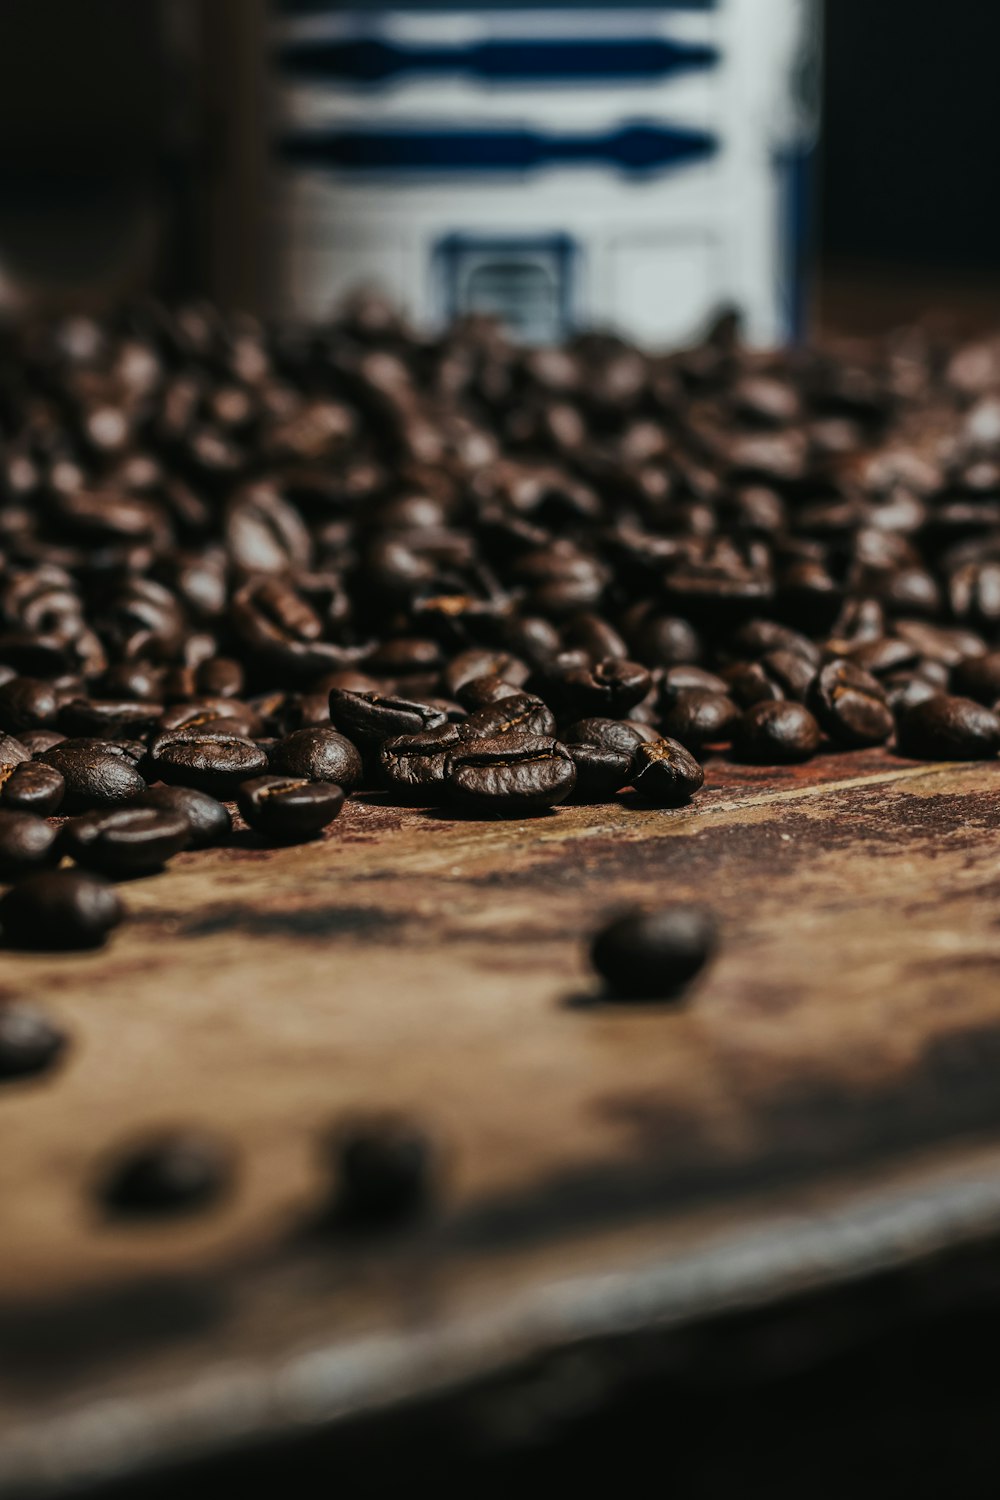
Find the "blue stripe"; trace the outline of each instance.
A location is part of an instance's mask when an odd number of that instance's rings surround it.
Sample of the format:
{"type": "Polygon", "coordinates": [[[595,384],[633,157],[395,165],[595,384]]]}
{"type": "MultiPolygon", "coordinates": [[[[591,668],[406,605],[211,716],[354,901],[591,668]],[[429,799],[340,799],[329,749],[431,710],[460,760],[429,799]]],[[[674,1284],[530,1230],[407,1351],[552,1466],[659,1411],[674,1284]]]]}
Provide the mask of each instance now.
{"type": "Polygon", "coordinates": [[[685,43],[660,38],[610,39],[597,38],[514,40],[491,39],[462,46],[405,46],[372,37],[368,38],[287,43],[278,53],[282,70],[295,77],[378,84],[404,73],[467,73],[492,82],[564,80],[606,81],[616,79],[657,80],[685,71],[710,67],[718,61],[718,51],[711,46],[685,43]]]}
{"type": "Polygon", "coordinates": [[[277,146],[285,160],[307,166],[345,171],[448,172],[472,173],[522,172],[548,165],[607,165],[627,173],[649,173],[711,157],[719,147],[716,137],[704,131],[646,124],[632,124],[603,135],[548,135],[524,129],[501,129],[493,131],[411,130],[338,130],[287,135],[277,146]]]}

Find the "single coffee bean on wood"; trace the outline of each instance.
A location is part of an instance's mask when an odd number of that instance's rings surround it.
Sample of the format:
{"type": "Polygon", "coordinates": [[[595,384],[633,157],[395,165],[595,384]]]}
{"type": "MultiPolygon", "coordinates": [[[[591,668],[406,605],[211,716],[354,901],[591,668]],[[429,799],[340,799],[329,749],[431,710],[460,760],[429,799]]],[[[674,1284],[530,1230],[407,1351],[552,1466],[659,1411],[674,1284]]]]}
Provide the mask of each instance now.
{"type": "Polygon", "coordinates": [[[182,1214],[200,1210],[218,1199],[230,1188],[233,1170],[232,1152],[225,1143],[213,1136],[195,1131],[170,1131],[123,1151],[121,1157],[110,1165],[100,1186],[100,1195],[107,1209],[116,1216],[138,1217],[182,1214]]]}
{"type": "Polygon", "coordinates": [[[64,1052],[67,1044],[67,1034],[36,1007],[20,1001],[11,1001],[0,1004],[0,1082],[36,1075],[47,1071],[54,1066],[64,1052]]]}
{"type": "Polygon", "coordinates": [[[266,775],[243,782],[237,790],[237,804],[244,819],[253,829],[275,840],[293,842],[315,837],[337,817],[344,803],[344,793],[340,787],[328,782],[310,781],[288,776],[266,775]]]}
{"type": "Polygon", "coordinates": [[[337,1131],[333,1143],[335,1182],[334,1212],[337,1223],[357,1230],[393,1227],[416,1217],[430,1207],[436,1188],[436,1157],[427,1135],[406,1119],[387,1116],[353,1121],[337,1131]]]}
{"type": "Polygon", "coordinates": [[[492,739],[470,740],[449,755],[446,774],[448,790],[456,801],[474,811],[509,816],[545,811],[566,800],[575,787],[576,773],[572,758],[566,748],[554,739],[509,732],[492,739]]]}
{"type": "Polygon", "coordinates": [[[685,804],[703,786],[705,777],[703,768],[685,746],[673,739],[666,737],[639,745],[633,755],[630,778],[631,785],[643,800],[660,807],[676,807],[685,804]]]}
{"type": "Polygon", "coordinates": [[[715,950],[717,942],[717,923],[712,913],[701,906],[675,905],[656,910],[636,910],[617,916],[599,931],[593,940],[591,952],[593,964],[605,984],[609,997],[633,1000],[671,999],[676,997],[704,966],[715,950]]]}
{"type": "Polygon", "coordinates": [[[58,869],[30,875],[0,898],[0,932],[6,946],[42,951],[88,949],[101,946],[112,929],[122,920],[123,906],[114,888],[105,881],[81,871],[58,869]]]}
{"type": "Polygon", "coordinates": [[[897,730],[898,747],[901,754],[923,759],[959,760],[993,758],[1000,749],[1000,716],[970,699],[944,694],[938,694],[900,713],[897,730]]]}
{"type": "Polygon", "coordinates": [[[773,765],[799,762],[809,759],[819,748],[822,737],[819,726],[811,713],[801,704],[789,701],[763,701],[746,710],[736,726],[734,734],[734,745],[737,755],[750,762],[773,765]]]}

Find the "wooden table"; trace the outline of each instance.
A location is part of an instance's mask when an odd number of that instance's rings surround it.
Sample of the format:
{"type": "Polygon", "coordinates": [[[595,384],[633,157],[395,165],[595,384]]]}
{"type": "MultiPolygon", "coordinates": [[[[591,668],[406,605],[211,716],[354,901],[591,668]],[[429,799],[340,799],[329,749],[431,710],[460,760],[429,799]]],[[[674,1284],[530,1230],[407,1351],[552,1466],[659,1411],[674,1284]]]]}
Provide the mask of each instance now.
{"type": "Polygon", "coordinates": [[[69,1483],[351,1418],[488,1375],[567,1342],[700,1318],[919,1258],[1000,1228],[1000,766],[916,764],[873,750],[783,771],[710,764],[707,788],[688,809],[571,808],[531,821],[484,823],[354,801],[321,843],[269,852],[242,833],[228,849],[178,857],[167,874],[122,887],[131,918],[101,954],[4,956],[0,996],[38,998],[72,1032],[73,1047],[57,1077],[1,1089],[0,1490],[58,1491],[69,1483]],[[349,1113],[386,1108],[414,1114],[439,1138],[447,1168],[438,1210],[413,1230],[371,1242],[350,1241],[319,1224],[327,1184],[326,1133],[349,1113]],[[602,1004],[587,966],[586,937],[602,914],[624,903],[705,900],[721,915],[719,958],[682,1007],[602,1004]],[[241,1171],[233,1197],[214,1211],[171,1225],[126,1226],[101,1219],[91,1189],[110,1152],[140,1131],[170,1123],[210,1125],[238,1144],[241,1171]]]}

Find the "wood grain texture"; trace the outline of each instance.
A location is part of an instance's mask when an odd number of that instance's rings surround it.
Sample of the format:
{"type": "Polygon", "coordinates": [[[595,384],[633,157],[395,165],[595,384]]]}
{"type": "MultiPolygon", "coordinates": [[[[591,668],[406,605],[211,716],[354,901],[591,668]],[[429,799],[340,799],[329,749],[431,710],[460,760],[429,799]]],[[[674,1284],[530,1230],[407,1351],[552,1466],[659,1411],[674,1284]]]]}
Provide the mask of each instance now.
{"type": "Polygon", "coordinates": [[[122,887],[132,918],[102,954],[4,956],[0,996],[41,999],[74,1038],[56,1078],[5,1085],[0,1093],[2,1238],[0,1258],[0,1482],[31,1479],[40,1490],[71,1477],[336,1417],[497,1367],[533,1348],[650,1319],[694,1317],[726,1295],[759,1297],[927,1250],[1000,1225],[1000,926],[1000,767],[915,765],[874,750],[780,772],[712,764],[708,789],[689,809],[569,808],[536,820],[482,823],[353,802],[320,843],[272,852],[242,834],[229,849],[179,857],[166,875],[122,887]],[[346,1243],[315,1223],[327,1184],[323,1137],[347,1113],[385,1108],[413,1113],[441,1140],[447,1166],[439,1212],[413,1231],[381,1244],[346,1243]],[[604,914],[623,904],[697,898],[719,910],[724,934],[718,959],[682,1007],[602,1005],[586,963],[587,935],[604,914]],[[124,1227],[101,1220],[90,1189],[110,1152],[142,1130],[173,1123],[210,1125],[238,1143],[241,1174],[231,1199],[211,1213],[173,1226],[124,1227]]]}

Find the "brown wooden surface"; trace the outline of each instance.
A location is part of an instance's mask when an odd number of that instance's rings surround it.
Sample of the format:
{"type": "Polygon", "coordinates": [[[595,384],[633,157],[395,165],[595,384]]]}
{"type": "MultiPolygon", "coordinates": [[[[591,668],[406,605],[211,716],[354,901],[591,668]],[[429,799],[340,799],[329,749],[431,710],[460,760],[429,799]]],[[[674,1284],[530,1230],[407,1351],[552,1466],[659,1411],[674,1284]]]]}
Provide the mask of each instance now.
{"type": "Polygon", "coordinates": [[[228,850],[181,856],[166,875],[122,887],[132,918],[102,953],[82,956],[4,955],[0,995],[40,999],[71,1031],[74,1046],[57,1076],[0,1090],[0,1485],[29,1477],[41,1485],[332,1418],[470,1377],[572,1337],[685,1317],[923,1253],[1000,1225],[1000,835],[1000,766],[919,765],[872,751],[785,771],[709,766],[709,788],[689,809],[571,808],[534,821],[485,823],[353,803],[319,844],[266,852],[244,834],[228,850]],[[389,1107],[417,1115],[441,1139],[449,1164],[439,1212],[418,1229],[376,1245],[350,1243],[317,1229],[325,1132],[348,1112],[389,1107]],[[626,902],[706,900],[720,912],[724,935],[718,960],[681,1008],[601,1005],[586,963],[586,935],[605,912],[626,902]],[[217,1127],[239,1145],[241,1174],[231,1200],[178,1225],[125,1226],[100,1219],[90,1188],[110,1151],[143,1130],[174,1122],[217,1127]]]}

